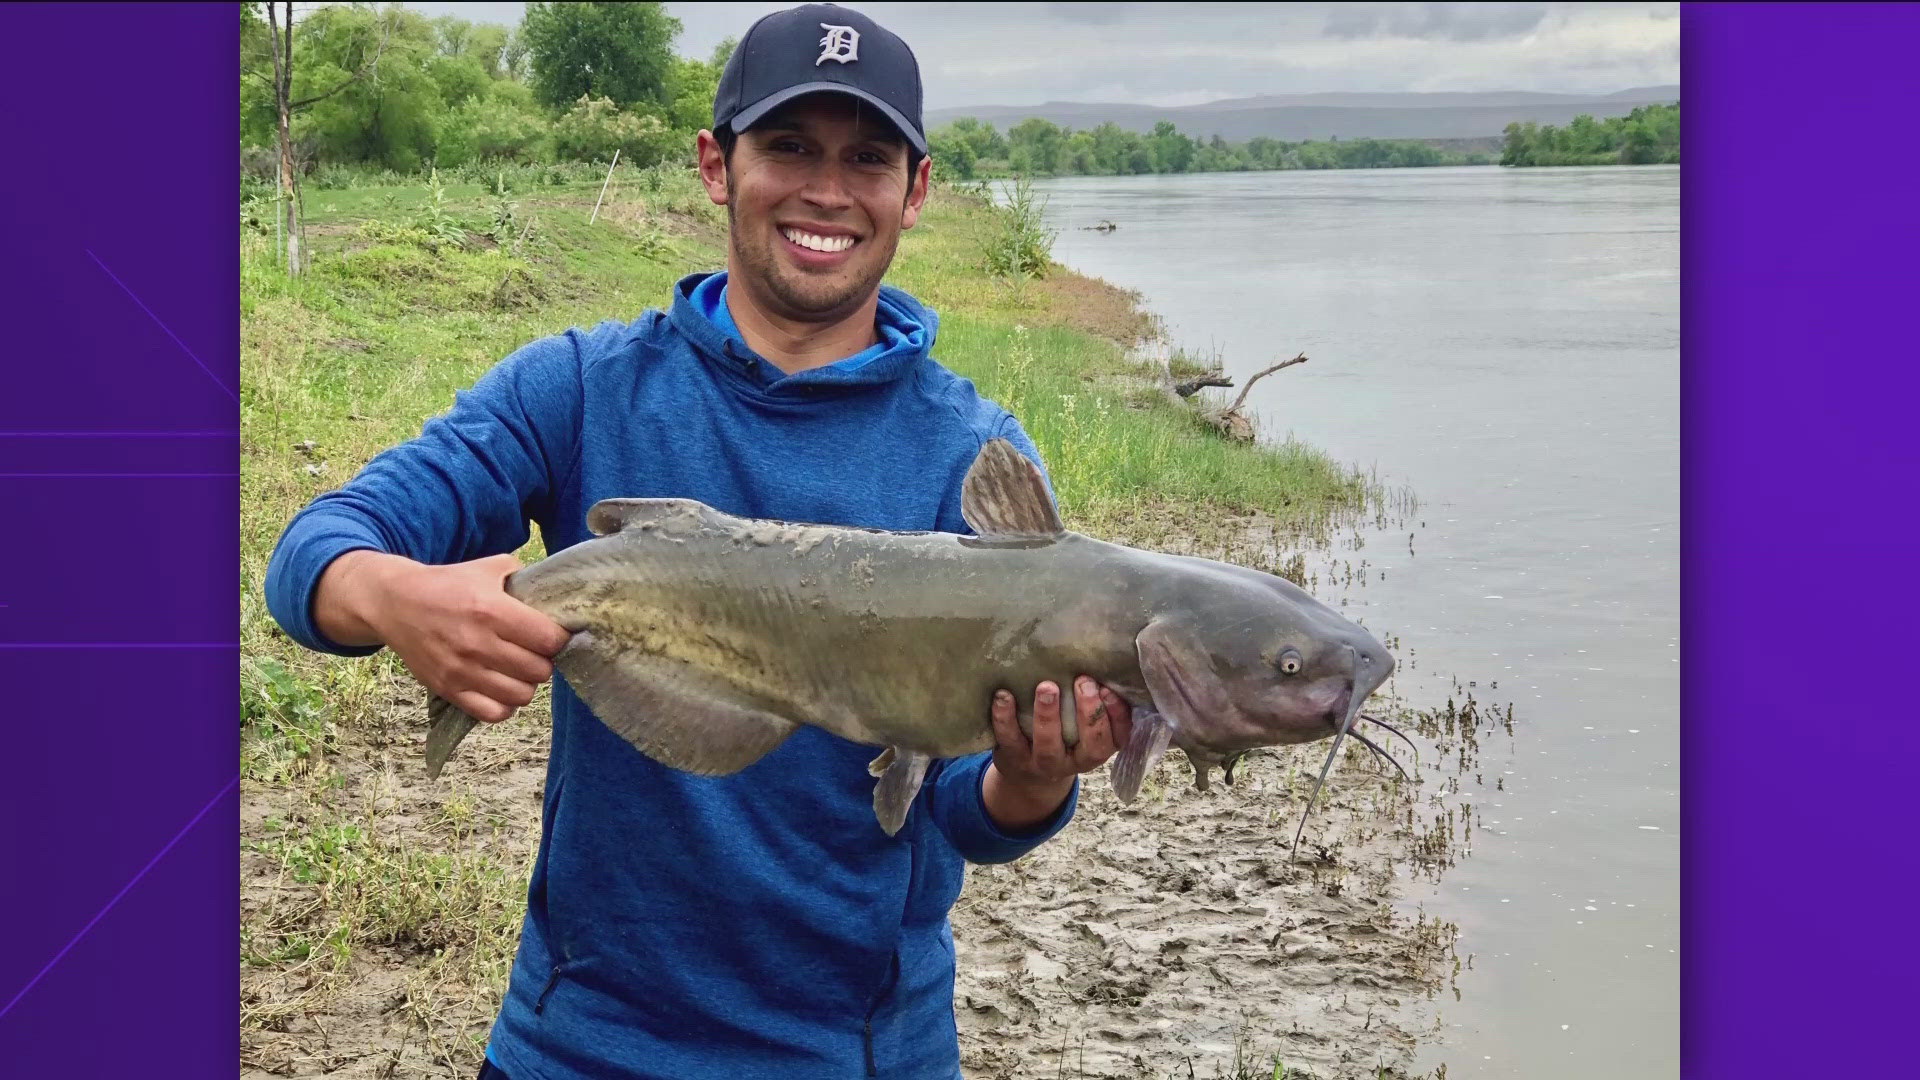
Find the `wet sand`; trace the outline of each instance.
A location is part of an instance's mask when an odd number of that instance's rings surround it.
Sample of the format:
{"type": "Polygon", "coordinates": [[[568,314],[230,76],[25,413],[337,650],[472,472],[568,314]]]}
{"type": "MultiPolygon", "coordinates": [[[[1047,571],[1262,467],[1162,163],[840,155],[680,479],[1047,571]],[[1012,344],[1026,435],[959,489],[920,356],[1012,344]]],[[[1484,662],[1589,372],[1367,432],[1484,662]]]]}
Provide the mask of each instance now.
{"type": "Polygon", "coordinates": [[[1122,808],[1100,778],[1087,785],[1078,819],[1061,836],[1017,864],[974,868],[953,919],[959,965],[955,1006],[968,1076],[980,1080],[1057,1076],[1099,1078],[1236,1075],[1270,1076],[1276,1058],[1295,1076],[1403,1076],[1417,1039],[1434,1026],[1428,1002],[1452,971],[1453,929],[1397,910],[1395,866],[1417,847],[1408,784],[1394,785],[1358,755],[1337,767],[1293,864],[1287,859],[1292,836],[1327,744],[1258,754],[1237,771],[1235,786],[1197,792],[1181,755],[1171,753],[1135,806],[1122,808]]]}

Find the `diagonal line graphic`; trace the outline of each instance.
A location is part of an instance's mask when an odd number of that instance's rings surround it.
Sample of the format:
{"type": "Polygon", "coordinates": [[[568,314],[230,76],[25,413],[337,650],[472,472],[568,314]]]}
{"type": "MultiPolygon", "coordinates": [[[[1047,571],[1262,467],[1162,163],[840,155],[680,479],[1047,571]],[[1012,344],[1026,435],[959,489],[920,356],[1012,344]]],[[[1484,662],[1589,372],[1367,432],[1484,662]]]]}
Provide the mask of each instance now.
{"type": "Polygon", "coordinates": [[[0,1009],[0,1020],[41,981],[119,901],[193,829],[217,803],[237,787],[240,778],[236,775],[138,872],[84,925],[62,949],[0,1009]]]}
{"type": "Polygon", "coordinates": [[[174,332],[123,282],[90,249],[86,249],[87,253],[114,282],[190,357],[206,374],[209,378],[238,404],[238,398],[234,391],[226,386],[174,332]]]}

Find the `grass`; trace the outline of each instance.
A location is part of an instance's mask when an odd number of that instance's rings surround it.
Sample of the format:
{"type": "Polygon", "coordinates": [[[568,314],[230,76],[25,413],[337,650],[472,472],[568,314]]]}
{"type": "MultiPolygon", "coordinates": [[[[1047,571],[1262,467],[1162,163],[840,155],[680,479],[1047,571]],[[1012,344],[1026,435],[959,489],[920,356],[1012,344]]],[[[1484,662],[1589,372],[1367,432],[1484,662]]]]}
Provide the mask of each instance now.
{"type": "MultiPolygon", "coordinates": [[[[380,1014],[401,1019],[414,1048],[391,1049],[390,1073],[409,1052],[455,1071],[473,1065],[505,982],[524,899],[534,826],[456,789],[430,818],[396,812],[387,760],[417,752],[422,694],[391,654],[344,660],[300,650],[274,627],[261,596],[267,562],[284,524],[312,498],[343,483],[380,450],[410,437],[501,357],[542,336],[663,305],[678,277],[724,264],[725,217],[684,169],[620,170],[594,223],[588,223],[603,175],[524,169],[381,184],[382,177],[342,177],[305,195],[310,271],[291,280],[278,268],[271,223],[242,230],[242,752],[248,805],[272,814],[245,828],[243,1032],[250,1064],[293,1069],[273,1039],[298,1037],[300,1018],[338,1008],[383,973],[404,972],[400,1001],[380,1014]]],[[[1131,350],[1156,330],[1134,295],[1055,266],[1009,274],[988,271],[995,244],[1046,245],[1036,226],[963,194],[939,189],[901,247],[890,279],[941,313],[936,356],[1020,416],[1049,463],[1065,519],[1078,530],[1135,543],[1173,544],[1283,572],[1282,546],[1248,537],[1255,521],[1274,535],[1307,536],[1379,502],[1370,479],[1296,443],[1265,447],[1225,443],[1149,386],[1131,350]]],[[[544,725],[544,696],[515,724],[544,725]]]]}

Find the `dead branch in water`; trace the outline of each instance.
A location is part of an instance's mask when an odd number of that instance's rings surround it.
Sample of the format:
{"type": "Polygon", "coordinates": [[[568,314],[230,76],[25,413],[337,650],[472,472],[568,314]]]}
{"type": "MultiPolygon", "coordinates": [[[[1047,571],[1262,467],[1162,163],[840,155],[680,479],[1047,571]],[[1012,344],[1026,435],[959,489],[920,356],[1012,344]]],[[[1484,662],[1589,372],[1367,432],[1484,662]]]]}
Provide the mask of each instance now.
{"type": "Polygon", "coordinates": [[[1256,433],[1252,418],[1241,411],[1251,389],[1258,380],[1281,369],[1306,362],[1308,357],[1302,352],[1293,358],[1278,362],[1249,377],[1232,403],[1225,408],[1214,412],[1204,413],[1205,417],[1226,438],[1236,441],[1252,441],[1256,433]]]}
{"type": "Polygon", "coordinates": [[[1253,385],[1261,378],[1287,367],[1306,362],[1308,357],[1302,352],[1292,359],[1281,361],[1251,376],[1243,386],[1240,393],[1231,405],[1224,411],[1231,412],[1238,410],[1243,404],[1253,385]]]}
{"type": "Polygon", "coordinates": [[[1202,388],[1213,387],[1230,388],[1234,385],[1231,377],[1215,372],[1174,384],[1172,388],[1174,393],[1182,398],[1190,398],[1202,388]]]}

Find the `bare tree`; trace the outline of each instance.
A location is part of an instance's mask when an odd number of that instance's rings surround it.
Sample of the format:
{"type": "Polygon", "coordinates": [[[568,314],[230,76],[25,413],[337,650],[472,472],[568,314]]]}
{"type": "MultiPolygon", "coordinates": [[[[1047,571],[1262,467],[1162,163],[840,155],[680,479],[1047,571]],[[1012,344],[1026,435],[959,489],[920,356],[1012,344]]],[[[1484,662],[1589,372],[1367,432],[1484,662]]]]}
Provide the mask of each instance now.
{"type": "Polygon", "coordinates": [[[273,70],[272,85],[276,105],[280,166],[280,189],[281,213],[287,237],[287,267],[289,275],[297,275],[301,268],[298,171],[296,164],[291,128],[292,115],[297,111],[329,98],[357,82],[377,77],[378,63],[392,32],[392,19],[385,20],[378,44],[357,70],[337,85],[321,93],[297,100],[292,97],[294,71],[293,58],[294,3],[288,0],[282,3],[265,3],[270,34],[273,70]]]}

